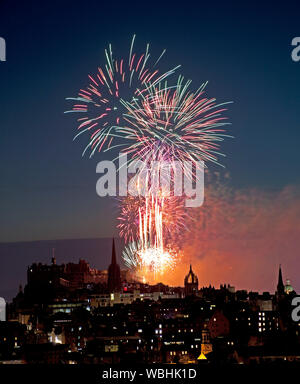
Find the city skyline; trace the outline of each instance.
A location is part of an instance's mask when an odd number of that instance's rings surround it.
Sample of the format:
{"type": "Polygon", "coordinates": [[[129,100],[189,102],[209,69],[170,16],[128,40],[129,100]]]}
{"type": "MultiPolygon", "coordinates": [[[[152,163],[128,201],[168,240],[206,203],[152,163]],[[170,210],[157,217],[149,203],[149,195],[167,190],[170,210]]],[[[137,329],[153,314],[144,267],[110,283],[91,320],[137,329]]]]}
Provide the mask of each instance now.
{"type": "Polygon", "coordinates": [[[12,302],[7,304],[6,318],[0,322],[0,362],[6,364],[13,361],[18,364],[104,364],[132,363],[185,364],[219,364],[231,366],[238,364],[249,365],[283,363],[296,363],[300,362],[299,337],[299,320],[291,318],[294,298],[299,299],[290,282],[284,285],[281,266],[278,270],[276,289],[274,295],[267,292],[260,293],[237,290],[229,284],[223,284],[218,288],[210,286],[200,288],[198,278],[191,265],[185,274],[183,287],[172,287],[162,284],[149,285],[135,279],[129,271],[120,270],[116,257],[114,238],[111,243],[111,257],[109,266],[105,272],[91,268],[84,259],[76,263],[58,264],[53,251],[51,264],[34,263],[27,268],[27,282],[24,288],[20,287],[12,302]]]}
{"type": "MultiPolygon", "coordinates": [[[[28,259],[22,263],[18,263],[18,270],[14,270],[11,275],[6,269],[6,275],[1,282],[0,287],[0,296],[3,296],[9,303],[15,295],[20,285],[25,286],[26,280],[26,271],[31,264],[50,265],[52,257],[55,257],[57,264],[77,263],[81,260],[87,261],[91,268],[95,268],[101,271],[107,271],[111,255],[111,238],[105,239],[106,257],[101,259],[100,264],[97,252],[91,260],[87,254],[82,252],[83,249],[93,249],[100,239],[89,240],[85,239],[83,244],[80,244],[80,240],[76,240],[75,245],[71,248],[80,252],[70,258],[64,255],[62,251],[68,249],[68,243],[70,240],[59,242],[52,242],[53,248],[47,241],[43,246],[43,242],[39,242],[38,250],[35,257],[28,259]],[[44,254],[44,257],[39,258],[39,254],[44,254]],[[12,282],[12,275],[15,277],[12,282]]],[[[184,286],[184,278],[185,272],[192,266],[198,277],[200,287],[206,287],[210,286],[218,288],[220,285],[228,284],[238,290],[246,290],[250,292],[274,292],[276,288],[275,280],[276,281],[279,265],[283,269],[284,281],[285,285],[289,279],[297,292],[297,280],[293,280],[286,272],[287,269],[285,263],[278,264],[274,264],[270,272],[271,283],[261,289],[258,289],[250,284],[246,285],[242,283],[235,285],[234,279],[230,279],[230,275],[226,278],[221,277],[217,280],[211,279],[201,274],[201,270],[191,260],[179,266],[176,271],[176,281],[167,274],[156,282],[168,285],[171,287],[180,287],[184,286]]],[[[131,272],[124,265],[121,255],[123,245],[118,240],[117,245],[117,261],[120,265],[123,271],[131,272]]],[[[20,242],[20,254],[24,254],[24,244],[20,242]]],[[[30,249],[31,253],[33,249],[32,243],[30,249]]],[[[256,277],[255,275],[251,278],[255,281],[256,277]]],[[[265,271],[264,276],[269,274],[265,271]]],[[[20,256],[16,256],[18,261],[20,256]]]]}

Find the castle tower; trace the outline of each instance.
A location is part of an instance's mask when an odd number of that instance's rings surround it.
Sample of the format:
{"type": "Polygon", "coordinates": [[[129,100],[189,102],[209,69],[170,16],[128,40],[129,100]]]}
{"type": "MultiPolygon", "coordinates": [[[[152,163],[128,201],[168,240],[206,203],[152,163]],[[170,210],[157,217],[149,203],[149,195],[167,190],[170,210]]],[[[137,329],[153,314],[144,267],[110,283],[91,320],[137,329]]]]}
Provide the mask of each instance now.
{"type": "Polygon", "coordinates": [[[192,295],[197,293],[198,289],[198,278],[194,273],[192,270],[192,266],[190,264],[190,269],[184,280],[185,294],[187,296],[192,295]]]}
{"type": "Polygon", "coordinates": [[[119,292],[121,289],[120,268],[116,261],[115,243],[113,238],[112,250],[112,254],[111,263],[109,266],[108,271],[108,289],[110,293],[115,292],[119,292]]]}

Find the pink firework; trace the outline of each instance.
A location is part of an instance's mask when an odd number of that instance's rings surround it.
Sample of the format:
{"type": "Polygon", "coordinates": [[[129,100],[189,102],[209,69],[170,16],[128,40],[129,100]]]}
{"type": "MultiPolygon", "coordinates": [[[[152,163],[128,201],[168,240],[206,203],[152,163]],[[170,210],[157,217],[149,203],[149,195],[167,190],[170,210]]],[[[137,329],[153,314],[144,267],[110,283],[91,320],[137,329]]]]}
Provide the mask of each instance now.
{"type": "Polygon", "coordinates": [[[112,148],[113,139],[119,135],[115,132],[116,127],[123,126],[123,114],[127,111],[123,104],[134,102],[144,93],[147,88],[158,83],[174,72],[178,67],[164,73],[160,73],[157,64],[165,52],[165,49],[155,62],[151,62],[148,43],[145,52],[138,54],[133,51],[134,47],[135,36],[134,34],[131,44],[129,54],[127,58],[118,58],[114,57],[111,44],[105,51],[105,56],[106,62],[104,67],[99,67],[97,72],[93,75],[88,75],[89,83],[87,87],[80,89],[77,97],[66,99],[74,102],[72,110],[66,112],[78,113],[80,116],[78,119],[78,133],[75,138],[84,133],[89,134],[89,142],[83,153],[83,155],[89,149],[91,157],[96,151],[100,152],[103,148],[108,149],[112,148]]]}

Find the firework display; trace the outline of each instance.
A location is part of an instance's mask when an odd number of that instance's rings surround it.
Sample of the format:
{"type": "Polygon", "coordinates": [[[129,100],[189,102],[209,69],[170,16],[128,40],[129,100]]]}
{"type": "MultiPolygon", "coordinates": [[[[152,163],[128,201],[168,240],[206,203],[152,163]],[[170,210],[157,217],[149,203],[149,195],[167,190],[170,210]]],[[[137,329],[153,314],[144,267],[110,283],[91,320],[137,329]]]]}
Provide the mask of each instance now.
{"type": "MultiPolygon", "coordinates": [[[[67,112],[78,113],[78,131],[75,138],[84,133],[88,133],[88,143],[83,152],[90,152],[90,157],[99,152],[117,148],[127,155],[127,168],[137,160],[143,162],[141,172],[135,181],[136,194],[120,198],[119,233],[126,243],[122,255],[125,265],[129,268],[143,281],[158,282],[163,274],[172,270],[180,258],[180,240],[186,233],[194,217],[184,205],[184,198],[167,189],[163,180],[169,180],[174,184],[176,171],[183,171],[185,162],[189,162],[199,167],[198,162],[220,164],[219,159],[223,155],[220,151],[220,143],[228,136],[225,131],[225,127],[228,123],[223,115],[226,103],[218,104],[214,98],[208,98],[205,94],[206,82],[195,91],[191,91],[191,80],[185,81],[181,74],[175,84],[170,84],[170,77],[179,66],[173,68],[166,72],[160,71],[157,66],[165,51],[154,61],[150,60],[149,43],[143,53],[139,54],[134,52],[135,35],[131,42],[128,58],[116,58],[112,51],[112,46],[105,50],[106,64],[94,75],[89,75],[89,86],[80,90],[77,97],[67,99],[74,102],[72,110],[67,112]],[[158,184],[153,180],[159,180],[158,184]]],[[[193,172],[187,176],[194,180],[193,172]]]]}
{"type": "Polygon", "coordinates": [[[179,66],[176,67],[164,73],[160,73],[157,65],[164,54],[165,49],[155,61],[150,59],[149,44],[147,44],[146,49],[143,53],[139,54],[134,52],[135,34],[132,39],[128,57],[124,58],[118,58],[114,56],[111,44],[105,51],[106,62],[103,68],[99,67],[97,73],[93,75],[88,75],[89,83],[87,87],[80,89],[77,97],[71,97],[66,99],[74,102],[73,109],[64,113],[75,113],[79,114],[78,123],[78,132],[74,139],[84,133],[89,134],[89,141],[83,152],[90,151],[90,156],[93,156],[95,152],[112,148],[113,139],[118,136],[115,129],[123,125],[123,117],[125,110],[124,104],[137,101],[140,96],[145,92],[148,87],[153,86],[163,80],[175,71],[179,66]]]}
{"type": "Polygon", "coordinates": [[[142,98],[131,103],[125,103],[128,113],[123,116],[128,126],[117,128],[118,133],[125,136],[130,143],[125,152],[132,154],[134,158],[140,158],[153,157],[153,153],[162,152],[161,156],[167,157],[170,162],[177,160],[181,162],[185,160],[192,161],[201,161],[218,163],[218,156],[224,156],[219,150],[219,143],[228,137],[222,127],[228,124],[222,113],[227,109],[223,106],[229,103],[216,104],[216,100],[205,97],[204,92],[207,83],[203,83],[195,93],[189,91],[191,81],[184,82],[184,78],[179,76],[177,83],[174,87],[170,87],[167,82],[152,86],[148,88],[148,94],[144,94],[142,98]]]}
{"type": "Polygon", "coordinates": [[[175,241],[178,243],[179,239],[188,227],[188,224],[192,219],[184,205],[183,197],[170,195],[163,198],[158,197],[149,201],[149,198],[142,196],[135,197],[130,195],[120,199],[120,213],[118,219],[118,227],[120,236],[124,239],[126,243],[137,239],[139,234],[139,213],[145,214],[147,204],[146,201],[148,201],[148,208],[152,213],[152,217],[155,213],[155,204],[159,204],[163,219],[164,238],[167,243],[175,241]]]}

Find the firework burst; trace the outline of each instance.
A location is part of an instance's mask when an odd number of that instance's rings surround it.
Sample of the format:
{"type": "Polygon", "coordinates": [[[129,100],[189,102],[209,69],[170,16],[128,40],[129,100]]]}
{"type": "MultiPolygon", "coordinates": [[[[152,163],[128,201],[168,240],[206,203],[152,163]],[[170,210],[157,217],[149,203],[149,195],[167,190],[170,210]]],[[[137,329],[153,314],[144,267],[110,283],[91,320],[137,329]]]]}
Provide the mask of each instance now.
{"type": "Polygon", "coordinates": [[[179,256],[178,252],[170,247],[166,247],[163,249],[154,246],[149,243],[146,245],[142,245],[140,241],[134,241],[127,244],[122,252],[122,256],[125,266],[135,273],[136,276],[144,282],[153,283],[158,282],[161,277],[165,275],[165,273],[170,272],[175,268],[179,256]]]}
{"type": "Polygon", "coordinates": [[[117,132],[128,140],[130,144],[126,149],[127,154],[132,154],[132,158],[146,158],[158,151],[166,153],[171,162],[176,160],[200,161],[218,163],[218,156],[225,156],[219,152],[219,144],[226,136],[224,126],[228,124],[222,114],[227,109],[223,106],[229,103],[216,104],[216,99],[205,97],[204,92],[207,83],[203,83],[195,93],[189,91],[190,81],[184,82],[183,76],[179,76],[176,87],[168,87],[167,83],[148,87],[148,92],[137,101],[130,103],[123,102],[127,109],[124,119],[128,124],[124,127],[117,128],[117,132]]]}
{"type": "MultiPolygon", "coordinates": [[[[188,213],[183,201],[183,197],[179,197],[170,195],[163,198],[157,197],[151,199],[148,209],[152,212],[153,217],[155,214],[155,205],[159,204],[163,219],[163,231],[164,237],[166,244],[171,243],[176,240],[177,246],[185,230],[187,230],[189,222],[192,218],[188,213]]],[[[124,239],[126,243],[131,242],[137,239],[139,235],[139,211],[144,215],[146,208],[146,201],[147,197],[141,196],[134,197],[130,195],[121,199],[120,200],[120,213],[118,219],[118,227],[120,236],[124,239]]]]}
{"type": "Polygon", "coordinates": [[[84,133],[89,134],[89,142],[83,153],[90,150],[90,156],[104,149],[111,149],[113,139],[119,135],[115,131],[115,127],[123,124],[123,115],[126,111],[124,107],[127,103],[136,102],[141,95],[150,87],[155,85],[173,73],[179,66],[164,73],[160,73],[156,66],[166,51],[164,50],[156,61],[152,62],[150,58],[149,47],[148,43],[145,50],[141,55],[134,52],[135,34],[131,43],[129,54],[127,58],[116,58],[113,54],[111,43],[105,51],[105,56],[106,62],[103,68],[99,67],[97,73],[88,76],[89,82],[88,87],[80,89],[76,97],[66,99],[74,102],[73,109],[64,113],[76,113],[80,115],[78,119],[78,132],[74,139],[84,133]]]}
{"type": "Polygon", "coordinates": [[[135,229],[136,231],[137,240],[129,243],[125,248],[122,256],[125,264],[127,266],[146,281],[156,281],[167,271],[171,269],[175,266],[177,258],[177,253],[174,248],[165,244],[163,212],[162,208],[164,204],[163,199],[159,198],[155,198],[152,196],[148,196],[138,209],[136,215],[138,222],[135,229]]]}
{"type": "MultiPolygon", "coordinates": [[[[83,134],[87,134],[90,140],[82,153],[90,152],[90,158],[97,152],[106,151],[117,147],[129,156],[127,166],[136,160],[142,160],[145,172],[150,167],[153,178],[148,186],[149,178],[148,173],[143,172],[137,180],[138,191],[146,186],[146,194],[140,193],[136,196],[128,196],[121,199],[121,211],[118,228],[127,245],[124,250],[123,257],[125,264],[139,275],[148,281],[155,281],[165,273],[173,269],[179,258],[180,238],[192,219],[191,213],[187,214],[183,197],[178,197],[151,182],[155,179],[168,180],[172,172],[174,178],[178,165],[184,170],[186,161],[194,163],[198,167],[197,162],[220,164],[219,159],[223,155],[220,151],[220,144],[227,136],[225,126],[229,124],[223,115],[226,103],[217,104],[216,99],[205,96],[205,90],[207,83],[203,83],[195,92],[190,90],[191,81],[179,76],[175,86],[169,86],[167,79],[178,67],[162,73],[156,67],[165,51],[154,61],[150,60],[149,43],[143,53],[134,53],[135,36],[133,36],[128,57],[118,58],[113,53],[111,44],[105,51],[106,64],[93,75],[89,75],[89,85],[79,90],[77,97],[67,99],[73,102],[72,110],[66,111],[78,114],[78,132],[74,139],[83,134]]],[[[190,170],[189,177],[195,178],[190,170]]]]}

